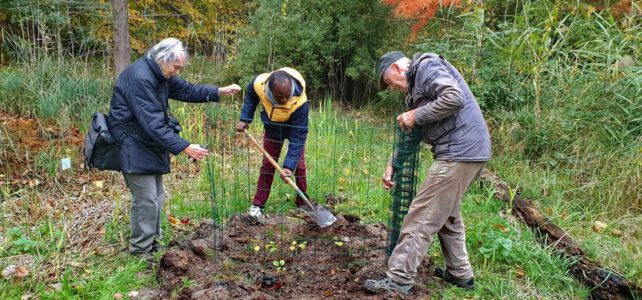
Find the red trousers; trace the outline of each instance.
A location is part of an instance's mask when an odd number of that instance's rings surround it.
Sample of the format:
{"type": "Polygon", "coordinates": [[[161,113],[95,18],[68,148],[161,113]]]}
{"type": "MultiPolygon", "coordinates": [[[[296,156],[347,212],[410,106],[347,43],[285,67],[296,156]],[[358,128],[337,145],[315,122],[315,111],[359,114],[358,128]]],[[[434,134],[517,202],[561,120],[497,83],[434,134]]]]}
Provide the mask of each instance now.
{"type": "MultiPolygon", "coordinates": [[[[253,205],[264,207],[269,197],[275,172],[275,167],[270,163],[268,159],[264,157],[262,163],[258,180],[256,193],[253,200],[253,205]]],[[[303,150],[299,161],[294,171],[295,181],[298,187],[305,193],[307,188],[305,158],[304,160],[305,151],[303,150]]],[[[275,161],[278,161],[283,144],[284,143],[272,139],[266,134],[264,134],[263,141],[263,148],[273,157],[275,161]]],[[[297,194],[295,202],[297,207],[304,205],[306,203],[297,194]]]]}

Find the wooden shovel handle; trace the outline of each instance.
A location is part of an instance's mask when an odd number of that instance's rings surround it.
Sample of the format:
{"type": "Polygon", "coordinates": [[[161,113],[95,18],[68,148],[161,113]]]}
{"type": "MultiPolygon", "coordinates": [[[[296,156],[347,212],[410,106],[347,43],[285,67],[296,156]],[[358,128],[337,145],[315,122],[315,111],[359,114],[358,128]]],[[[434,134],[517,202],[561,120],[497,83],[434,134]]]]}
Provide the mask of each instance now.
{"type": "MultiPolygon", "coordinates": [[[[280,166],[264,148],[260,144],[245,128],[244,132],[249,138],[256,147],[261,151],[265,158],[267,158],[272,165],[282,174],[282,169],[280,166]]],[[[286,182],[290,185],[305,202],[312,207],[312,206],[309,200],[305,195],[298,187],[294,181],[289,177],[283,177],[286,182]]]]}

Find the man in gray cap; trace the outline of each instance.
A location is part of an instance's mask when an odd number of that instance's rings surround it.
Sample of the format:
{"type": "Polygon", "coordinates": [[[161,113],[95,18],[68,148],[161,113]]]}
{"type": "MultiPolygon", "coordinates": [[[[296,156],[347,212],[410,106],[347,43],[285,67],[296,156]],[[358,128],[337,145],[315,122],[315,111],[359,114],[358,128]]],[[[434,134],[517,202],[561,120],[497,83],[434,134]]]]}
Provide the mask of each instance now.
{"type": "MultiPolygon", "coordinates": [[[[378,293],[390,291],[406,294],[411,294],[418,267],[426,254],[434,234],[438,234],[446,266],[435,270],[435,275],[464,289],[474,289],[473,273],[465,246],[465,231],[461,211],[461,201],[464,194],[481,173],[485,163],[491,158],[491,145],[489,133],[478,103],[460,73],[440,55],[429,53],[416,53],[411,60],[402,53],[395,51],[387,53],[380,58],[377,67],[379,87],[407,93],[406,104],[410,110],[398,116],[397,121],[402,130],[412,130],[415,126],[420,130],[422,141],[431,145],[434,159],[424,182],[413,200],[403,223],[398,241],[388,261],[387,276],[380,280],[366,280],[365,287],[370,291],[378,293]]],[[[393,175],[394,171],[391,158],[382,178],[385,190],[394,187],[393,175]]]]}

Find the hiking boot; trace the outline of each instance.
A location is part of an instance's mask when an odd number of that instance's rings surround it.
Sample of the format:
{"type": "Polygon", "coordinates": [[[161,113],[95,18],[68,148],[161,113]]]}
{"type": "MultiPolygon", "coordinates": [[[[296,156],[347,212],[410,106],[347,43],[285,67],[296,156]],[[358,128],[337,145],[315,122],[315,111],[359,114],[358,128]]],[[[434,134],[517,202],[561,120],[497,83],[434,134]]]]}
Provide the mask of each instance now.
{"type": "Polygon", "coordinates": [[[440,278],[447,282],[448,283],[453,284],[461,288],[468,290],[473,290],[474,288],[474,278],[462,279],[458,279],[453,277],[447,270],[443,268],[437,267],[435,270],[435,276],[440,278]]]}
{"type": "Polygon", "coordinates": [[[395,292],[405,295],[409,295],[412,294],[412,290],[413,284],[401,284],[394,281],[389,277],[386,277],[380,280],[374,280],[370,279],[365,281],[364,285],[367,290],[374,293],[395,292]]]}

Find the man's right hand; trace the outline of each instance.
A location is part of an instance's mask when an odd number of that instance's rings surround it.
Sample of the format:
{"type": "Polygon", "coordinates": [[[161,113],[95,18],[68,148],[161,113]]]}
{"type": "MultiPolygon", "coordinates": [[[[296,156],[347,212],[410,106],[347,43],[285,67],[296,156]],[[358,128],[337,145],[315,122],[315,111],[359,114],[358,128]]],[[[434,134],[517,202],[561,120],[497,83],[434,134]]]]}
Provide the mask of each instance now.
{"type": "Polygon", "coordinates": [[[218,92],[219,96],[227,96],[236,94],[241,91],[241,87],[240,86],[236,84],[232,84],[224,87],[219,87],[218,92]]]}
{"type": "Polygon", "coordinates": [[[203,148],[199,145],[195,144],[191,144],[183,150],[184,153],[191,158],[195,160],[199,160],[207,156],[209,153],[207,149],[203,148]]]}
{"type": "Polygon", "coordinates": [[[237,128],[235,129],[239,132],[242,132],[249,127],[249,123],[241,121],[240,120],[237,124],[237,128]]]}
{"type": "Polygon", "coordinates": [[[391,189],[395,184],[393,180],[394,170],[392,165],[388,164],[382,178],[383,184],[383,188],[387,191],[391,189]]]}

